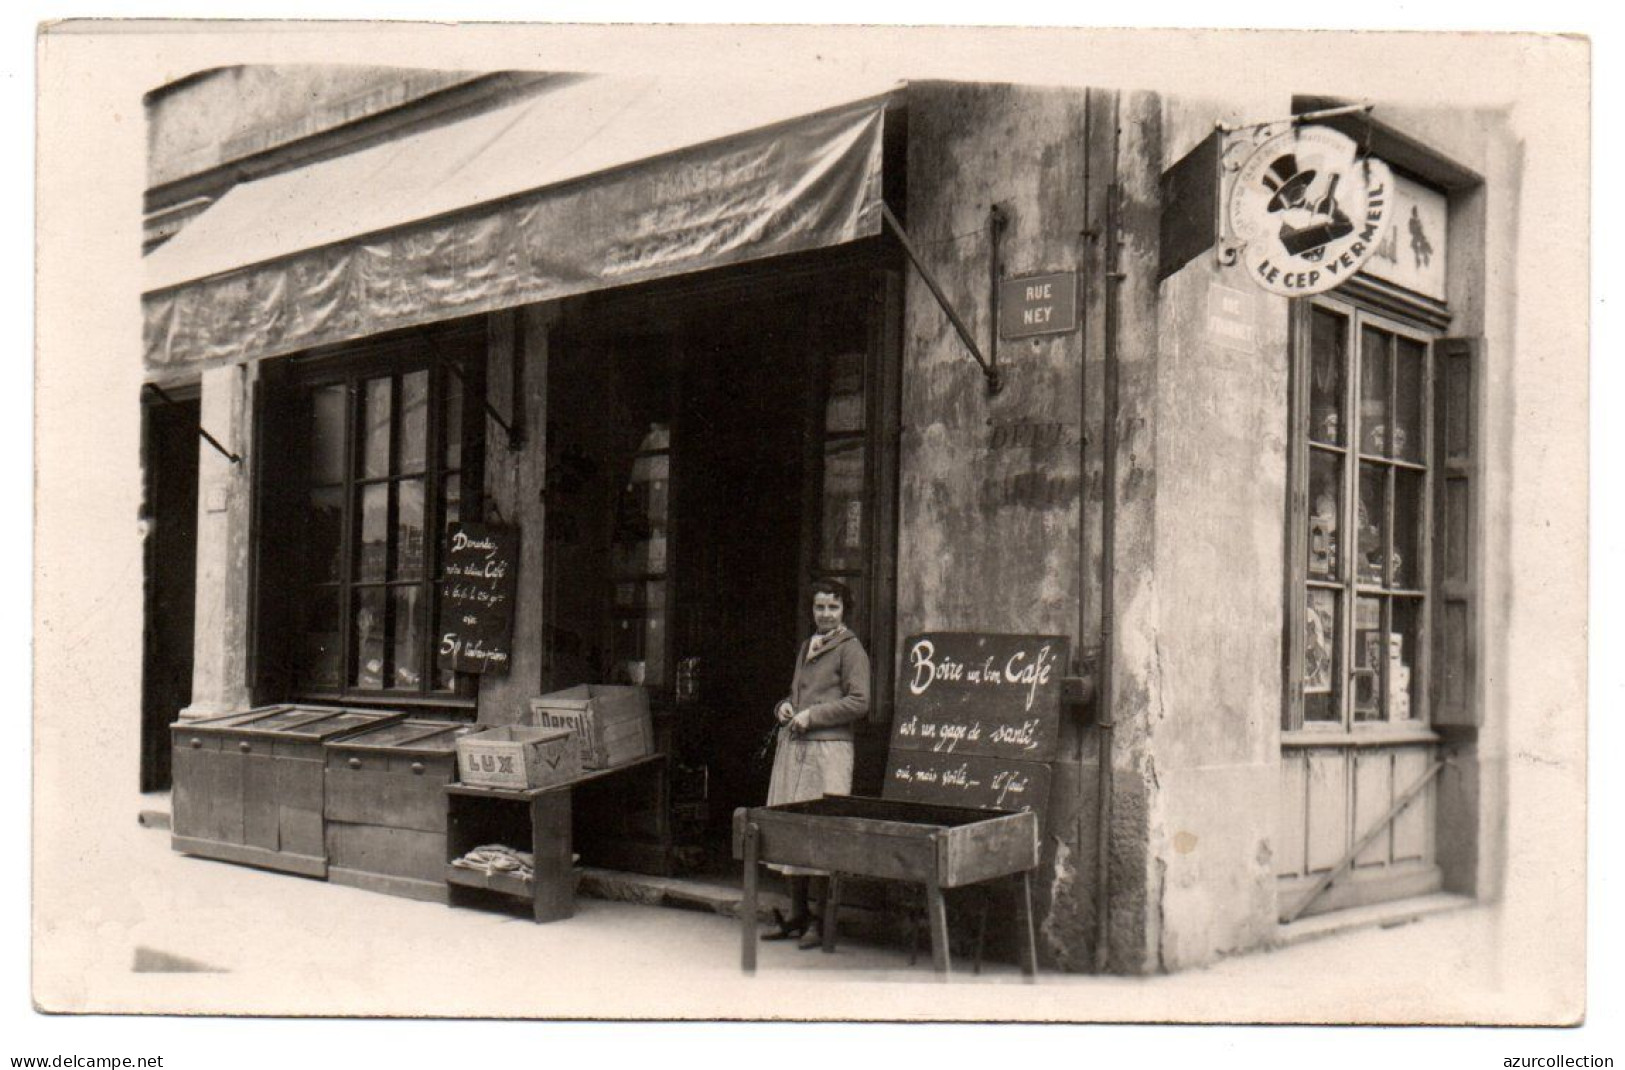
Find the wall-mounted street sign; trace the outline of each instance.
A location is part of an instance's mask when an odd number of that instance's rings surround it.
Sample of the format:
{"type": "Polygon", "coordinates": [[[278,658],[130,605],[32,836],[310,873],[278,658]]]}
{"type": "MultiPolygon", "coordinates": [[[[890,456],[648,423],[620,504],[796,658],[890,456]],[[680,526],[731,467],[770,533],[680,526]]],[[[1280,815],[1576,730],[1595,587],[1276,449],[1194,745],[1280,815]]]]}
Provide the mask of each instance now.
{"type": "Polygon", "coordinates": [[[1328,291],[1355,274],[1376,251],[1388,226],[1393,200],[1393,179],[1383,162],[1359,153],[1357,144],[1345,135],[1328,127],[1302,126],[1268,140],[1258,148],[1237,173],[1228,196],[1229,221],[1236,240],[1243,243],[1242,261],[1252,282],[1272,293],[1299,296],[1328,291]]]}
{"type": "Polygon", "coordinates": [[[1075,272],[1027,276],[1003,280],[999,284],[999,334],[1002,339],[1009,340],[1046,334],[1069,333],[1078,327],[1078,299],[1077,276],[1075,272]]]}

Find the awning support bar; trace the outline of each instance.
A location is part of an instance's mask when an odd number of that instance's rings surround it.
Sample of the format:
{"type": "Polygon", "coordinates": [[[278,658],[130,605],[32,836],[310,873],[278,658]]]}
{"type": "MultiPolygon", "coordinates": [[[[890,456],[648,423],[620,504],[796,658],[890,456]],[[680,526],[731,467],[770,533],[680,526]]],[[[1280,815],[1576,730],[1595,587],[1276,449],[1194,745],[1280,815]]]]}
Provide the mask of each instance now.
{"type": "Polygon", "coordinates": [[[1333,869],[1323,875],[1297,905],[1281,917],[1282,924],[1289,924],[1296,920],[1317,898],[1350,869],[1361,852],[1394,822],[1448,762],[1448,758],[1433,762],[1424,773],[1393,805],[1386,815],[1376,822],[1333,869]]]}
{"type": "MultiPolygon", "coordinates": [[[[503,429],[507,436],[508,450],[518,451],[523,445],[523,437],[519,431],[508,423],[500,413],[496,411],[482,392],[481,403],[488,417],[503,429]]],[[[465,389],[469,389],[469,384],[461,371],[453,361],[441,360],[441,365],[454,376],[465,389]]]]}
{"type": "Polygon", "coordinates": [[[1001,376],[997,366],[984,357],[963,321],[947,298],[933,274],[925,264],[920,254],[888,206],[883,200],[880,205],[883,221],[897,237],[907,256],[952,324],[964,345],[980,366],[987,381],[989,395],[996,395],[1001,392],[1003,385],[1001,376]]]}
{"type": "MultiPolygon", "coordinates": [[[[211,446],[232,464],[238,464],[242,461],[240,456],[224,447],[218,440],[199,424],[198,431],[199,435],[211,446]]],[[[177,400],[171,397],[155,384],[150,382],[143,384],[143,390],[150,390],[165,404],[176,404],[177,400]]]]}

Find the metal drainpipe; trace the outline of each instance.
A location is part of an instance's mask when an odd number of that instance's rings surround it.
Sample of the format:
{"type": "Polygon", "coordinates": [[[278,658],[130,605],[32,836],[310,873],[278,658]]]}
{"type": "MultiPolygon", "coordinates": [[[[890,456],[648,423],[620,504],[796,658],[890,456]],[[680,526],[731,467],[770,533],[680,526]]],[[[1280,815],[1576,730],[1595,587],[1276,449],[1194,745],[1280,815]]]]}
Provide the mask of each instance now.
{"type": "Polygon", "coordinates": [[[1098,799],[1095,973],[1107,972],[1110,949],[1110,838],[1113,797],[1114,677],[1115,537],[1117,459],[1119,290],[1124,277],[1120,264],[1120,187],[1114,181],[1108,188],[1106,237],[1107,279],[1104,333],[1102,469],[1103,473],[1101,583],[1100,682],[1097,698],[1098,758],[1098,799]]]}

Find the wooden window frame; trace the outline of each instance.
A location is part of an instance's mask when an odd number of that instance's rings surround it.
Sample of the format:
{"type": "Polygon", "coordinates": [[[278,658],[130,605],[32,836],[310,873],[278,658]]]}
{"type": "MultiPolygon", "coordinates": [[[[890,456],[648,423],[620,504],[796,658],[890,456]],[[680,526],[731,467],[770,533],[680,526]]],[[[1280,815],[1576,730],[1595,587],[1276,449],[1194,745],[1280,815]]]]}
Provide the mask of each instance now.
{"type": "MultiPolygon", "coordinates": [[[[259,697],[331,704],[437,709],[467,716],[477,707],[477,676],[457,672],[451,690],[438,690],[433,637],[437,626],[443,553],[444,489],[449,478],[458,480],[459,519],[477,522],[483,514],[483,479],[486,432],[482,398],[487,339],[482,321],[408,333],[383,340],[328,349],[292,358],[270,378],[282,411],[309,406],[320,389],[344,387],[344,428],[340,566],[337,578],[320,584],[338,591],[340,687],[312,687],[303,676],[300,623],[285,613],[275,625],[293,630],[277,639],[293,672],[270,694],[261,690],[259,697]],[[374,587],[387,593],[407,586],[422,592],[419,616],[421,643],[414,651],[419,680],[415,689],[355,686],[354,611],[357,590],[374,587]],[[374,581],[359,577],[359,494],[371,485],[391,486],[385,576],[374,581]],[[423,556],[417,580],[401,580],[389,576],[398,537],[396,485],[413,478],[423,483],[423,556]],[[362,473],[362,419],[367,381],[389,378],[391,422],[386,474],[371,476],[362,473]],[[402,385],[406,376],[427,372],[423,469],[406,474],[400,470],[402,385]],[[445,404],[449,388],[458,383],[448,364],[461,373],[461,449],[456,465],[447,464],[445,404]]],[[[282,508],[303,507],[313,486],[307,463],[297,470],[287,458],[267,457],[259,464],[260,500],[265,501],[267,480],[284,482],[282,508]]],[[[260,565],[254,586],[258,603],[275,596],[300,602],[318,585],[294,571],[295,589],[276,593],[265,590],[266,558],[300,552],[297,542],[286,547],[260,523],[256,537],[260,565]]],[[[277,565],[279,575],[289,575],[286,559],[277,565]]]]}
{"type": "MultiPolygon", "coordinates": [[[[1442,338],[1432,311],[1418,308],[1414,317],[1398,318],[1389,302],[1380,310],[1358,293],[1325,295],[1293,302],[1291,316],[1286,591],[1282,740],[1285,745],[1345,744],[1370,745],[1436,740],[1430,707],[1434,620],[1437,597],[1434,564],[1436,450],[1435,445],[1434,350],[1442,338]],[[1358,411],[1363,367],[1363,331],[1369,327],[1422,346],[1419,463],[1362,452],[1358,411]],[[1354,614],[1358,598],[1379,600],[1383,635],[1392,633],[1392,604],[1397,596],[1418,601],[1413,643],[1412,718],[1393,721],[1385,658],[1377,682],[1382,719],[1356,722],[1353,707],[1354,614]],[[1403,589],[1361,582],[1354,566],[1359,541],[1350,521],[1358,512],[1361,465],[1376,463],[1385,473],[1383,558],[1391,559],[1396,538],[1395,473],[1402,469],[1420,473],[1414,567],[1419,571],[1416,586],[1403,589]],[[1342,317],[1349,345],[1343,366],[1341,446],[1312,445],[1309,423],[1311,414],[1312,330],[1316,310],[1342,317]],[[1338,720],[1305,721],[1303,675],[1308,590],[1335,590],[1339,597],[1334,656],[1338,720]],[[1338,530],[1340,537],[1333,578],[1322,582],[1308,575],[1309,463],[1316,448],[1340,456],[1342,467],[1338,530]]],[[[1388,412],[1395,412],[1399,386],[1390,361],[1388,412]]]]}

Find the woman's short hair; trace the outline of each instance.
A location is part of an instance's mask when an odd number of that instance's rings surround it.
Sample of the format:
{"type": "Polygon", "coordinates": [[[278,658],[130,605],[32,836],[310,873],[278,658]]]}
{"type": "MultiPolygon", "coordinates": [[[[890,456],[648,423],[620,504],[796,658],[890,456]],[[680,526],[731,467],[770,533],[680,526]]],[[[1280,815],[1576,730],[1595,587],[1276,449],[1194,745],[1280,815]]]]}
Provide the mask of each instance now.
{"type": "Polygon", "coordinates": [[[811,586],[809,597],[809,606],[820,593],[835,596],[840,602],[844,611],[849,615],[854,608],[853,601],[850,590],[844,583],[838,580],[825,578],[814,581],[811,586]]]}

